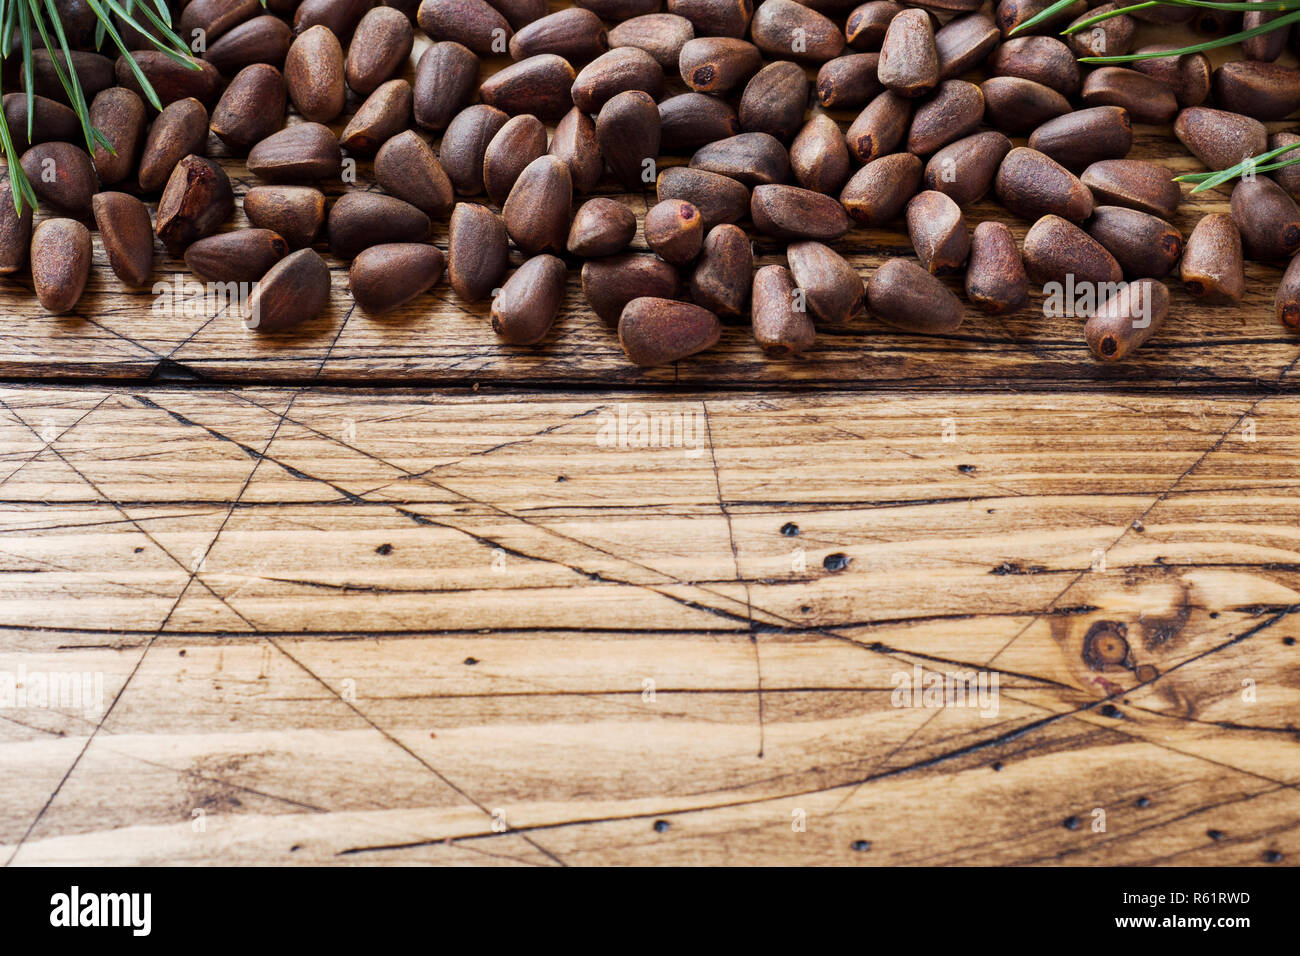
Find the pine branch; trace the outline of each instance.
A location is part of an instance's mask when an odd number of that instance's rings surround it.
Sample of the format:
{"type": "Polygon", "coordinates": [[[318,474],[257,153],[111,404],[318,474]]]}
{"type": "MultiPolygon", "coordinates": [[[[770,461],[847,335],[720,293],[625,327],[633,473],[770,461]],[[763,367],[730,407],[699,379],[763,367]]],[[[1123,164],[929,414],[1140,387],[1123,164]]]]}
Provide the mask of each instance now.
{"type": "MultiPolygon", "coordinates": [[[[0,0],[0,68],[17,53],[22,61],[22,74],[27,100],[27,127],[25,140],[30,146],[34,131],[35,95],[34,53],[38,40],[50,56],[54,71],[80,123],[87,148],[92,153],[98,145],[112,150],[111,142],[90,123],[89,107],[73,64],[72,51],[53,0],[0,0]]],[[[199,69],[184,42],[171,27],[171,15],[164,0],[154,0],[156,14],[147,1],[137,7],[134,0],[86,0],[97,18],[96,45],[108,37],[125,59],[146,98],[156,109],[161,109],[160,99],[125,45],[118,27],[134,29],[175,61],[191,69],[199,69]]],[[[34,208],[38,204],[36,195],[25,174],[4,112],[0,109],[0,145],[8,170],[15,208],[21,214],[25,202],[34,208]]]]}

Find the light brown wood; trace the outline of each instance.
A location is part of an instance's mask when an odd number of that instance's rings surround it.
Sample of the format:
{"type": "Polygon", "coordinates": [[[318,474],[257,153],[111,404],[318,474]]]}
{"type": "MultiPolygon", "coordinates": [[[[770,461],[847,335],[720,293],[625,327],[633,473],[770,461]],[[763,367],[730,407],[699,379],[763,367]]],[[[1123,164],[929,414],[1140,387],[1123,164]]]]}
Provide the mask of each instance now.
{"type": "Polygon", "coordinates": [[[0,672],[102,674],[105,715],[64,708],[1,709],[0,854],[16,863],[159,863],[1262,863],[1266,852],[1300,855],[1294,639],[1300,606],[1300,404],[1285,398],[927,394],[780,396],[442,396],[361,390],[36,388],[1,391],[0,672]],[[895,682],[913,670],[998,674],[997,712],[893,706],[895,682]],[[679,415],[704,429],[687,447],[621,447],[601,442],[622,415],[679,415]],[[1122,624],[1134,668],[1089,666],[1082,653],[1086,634],[1122,624]]]}

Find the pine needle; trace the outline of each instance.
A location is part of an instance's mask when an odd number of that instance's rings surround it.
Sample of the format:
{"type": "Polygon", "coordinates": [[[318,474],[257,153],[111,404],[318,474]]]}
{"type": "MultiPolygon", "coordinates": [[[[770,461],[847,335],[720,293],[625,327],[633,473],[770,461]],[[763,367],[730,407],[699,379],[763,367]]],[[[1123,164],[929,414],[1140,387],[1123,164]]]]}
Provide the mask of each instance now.
{"type": "MultiPolygon", "coordinates": [[[[1008,37],[1013,37],[1020,33],[1054,17],[1074,4],[1075,0],[1057,0],[1048,7],[1021,24],[1017,25],[1008,33],[1008,37]]],[[[1153,5],[1156,0],[1152,0],[1153,5]]]]}
{"type": "MultiPolygon", "coordinates": [[[[1246,39],[1265,34],[1300,21],[1300,9],[1292,7],[1293,11],[1251,29],[1177,49],[1116,56],[1091,56],[1078,58],[1080,63],[1101,64],[1113,64],[1128,63],[1145,59],[1173,57],[1202,52],[1238,43],[1246,39]]],[[[1171,5],[1202,5],[1189,3],[1185,1],[1171,5]]]]}
{"type": "Polygon", "coordinates": [[[1223,170],[1199,173],[1186,174],[1173,178],[1177,182],[1194,182],[1198,184],[1192,191],[1193,194],[1210,189],[1250,172],[1257,173],[1271,171],[1300,163],[1300,157],[1272,164],[1268,161],[1300,147],[1299,142],[1270,150],[1256,156],[1248,158],[1233,166],[1223,170]]]}
{"type": "MultiPolygon", "coordinates": [[[[90,123],[89,108],[73,63],[72,51],[53,0],[0,0],[0,67],[17,52],[22,62],[22,75],[27,104],[27,127],[25,141],[30,146],[34,128],[35,100],[34,53],[39,43],[49,54],[56,75],[80,123],[88,150],[93,153],[97,146],[113,149],[107,137],[90,123]]],[[[87,0],[98,21],[96,28],[96,46],[108,37],[124,57],[146,99],[157,109],[161,109],[160,100],[123,41],[117,26],[134,29],[155,47],[189,69],[200,69],[182,40],[171,27],[171,14],[164,0],[152,0],[156,13],[146,0],[138,8],[133,0],[87,0]]],[[[15,207],[20,215],[26,203],[34,208],[37,204],[37,196],[25,174],[4,111],[0,109],[0,145],[7,167],[15,207]]]]}

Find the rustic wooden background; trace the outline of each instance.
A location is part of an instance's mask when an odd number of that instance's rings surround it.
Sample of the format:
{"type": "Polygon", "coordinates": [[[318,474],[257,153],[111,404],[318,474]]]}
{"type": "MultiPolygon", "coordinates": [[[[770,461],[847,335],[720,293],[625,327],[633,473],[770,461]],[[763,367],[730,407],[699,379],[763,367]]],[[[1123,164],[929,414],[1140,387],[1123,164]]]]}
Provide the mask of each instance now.
{"type": "MultiPolygon", "coordinates": [[[[0,674],[101,674],[104,708],[0,708],[0,858],[10,863],[869,864],[1291,864],[1300,858],[1297,638],[1300,604],[1300,344],[1271,315],[1278,269],[1253,265],[1241,308],[1198,306],[1176,289],[1171,322],[1131,363],[1102,367],[1088,356],[1078,320],[976,315],[951,336],[902,335],[870,321],[829,334],[802,360],[765,360],[743,326],[728,327],[718,348],[666,369],[635,370],[581,300],[574,271],[566,310],[541,348],[499,346],[481,306],[459,303],[445,283],[395,318],[371,319],[351,306],[344,264],[334,261],[334,310],[293,334],[247,334],[233,315],[160,315],[151,290],[123,291],[97,245],[96,277],[74,316],[40,314],[24,275],[0,282],[0,674]],[[998,711],[893,707],[895,674],[978,670],[999,676],[998,711]],[[600,435],[620,409],[699,423],[691,447],[607,447],[600,435]],[[1109,666],[1084,658],[1087,635],[1122,635],[1128,656],[1109,666]]],[[[911,253],[900,231],[855,231],[837,244],[867,276],[885,256],[911,253]]],[[[1135,153],[1185,171],[1199,168],[1167,131],[1141,127],[1135,153]]],[[[1226,209],[1226,192],[1185,204],[1177,224],[1187,233],[1204,211],[1226,209]]],[[[159,251],[159,280],[182,281],[185,267],[159,251]]],[[[226,159],[238,193],[256,183],[235,157],[226,159]]],[[[984,202],[969,210],[969,223],[1008,214],[984,202]]],[[[761,261],[779,261],[780,246],[760,240],[761,261]]],[[[651,195],[624,197],[640,214],[651,195]]]]}

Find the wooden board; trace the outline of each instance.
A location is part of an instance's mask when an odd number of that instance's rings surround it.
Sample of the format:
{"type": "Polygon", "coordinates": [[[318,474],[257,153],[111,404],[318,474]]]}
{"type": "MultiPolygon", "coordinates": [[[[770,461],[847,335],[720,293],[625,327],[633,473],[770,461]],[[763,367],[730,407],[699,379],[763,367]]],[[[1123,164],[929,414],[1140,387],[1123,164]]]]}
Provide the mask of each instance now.
{"type": "MultiPolygon", "coordinates": [[[[1294,864],[1300,857],[1297,643],[1300,632],[1300,402],[1293,395],[1300,344],[1271,317],[1277,268],[1252,265],[1242,308],[1197,306],[1175,288],[1172,322],[1133,362],[1104,367],[1088,357],[1077,320],[1040,318],[1040,301],[1008,321],[975,315],[953,336],[905,336],[870,321],[820,334],[814,353],[798,361],[765,360],[742,326],[728,327],[718,348],[667,369],[635,370],[581,300],[575,276],[557,329],[540,349],[502,348],[479,307],[459,303],[444,283],[394,319],[372,320],[350,306],[344,264],[333,259],[334,308],[295,335],[254,337],[229,314],[162,315],[151,291],[124,292],[108,271],[96,236],[97,273],[75,316],[41,315],[22,276],[0,280],[0,808],[0,859],[7,863],[442,865],[724,864],[1294,864]],[[936,708],[895,695],[905,683],[974,674],[993,697],[936,708]],[[85,700],[5,700],[87,674],[85,700]]],[[[856,230],[836,245],[864,272],[909,249],[903,232],[856,230]]],[[[1141,127],[1134,155],[1197,169],[1167,132],[1141,127]]],[[[1219,192],[1183,205],[1179,227],[1227,206],[1219,192]]],[[[255,181],[236,158],[223,158],[241,196],[255,181]]],[[[1007,214],[987,201],[970,208],[969,223],[1007,214]]],[[[158,279],[183,281],[183,265],[160,257],[158,279]]],[[[760,262],[780,261],[779,243],[759,242],[760,262]]],[[[642,216],[651,195],[623,197],[642,216]]]]}
{"type": "Polygon", "coordinates": [[[907,395],[867,402],[859,394],[710,397],[517,395],[489,398],[318,389],[34,388],[0,392],[5,455],[0,560],[0,671],[102,674],[105,708],[0,710],[0,760],[13,771],[0,803],[0,852],[13,862],[612,863],[1260,863],[1269,851],[1300,857],[1296,667],[1300,574],[1300,404],[1285,398],[907,395]],[[914,672],[998,674],[997,709],[895,707],[894,689],[914,672]],[[701,423],[684,447],[637,447],[637,413],[701,423]],[[1088,664],[1087,635],[1126,629],[1128,666],[1088,664]],[[618,442],[619,406],[632,438],[618,442]]]}

